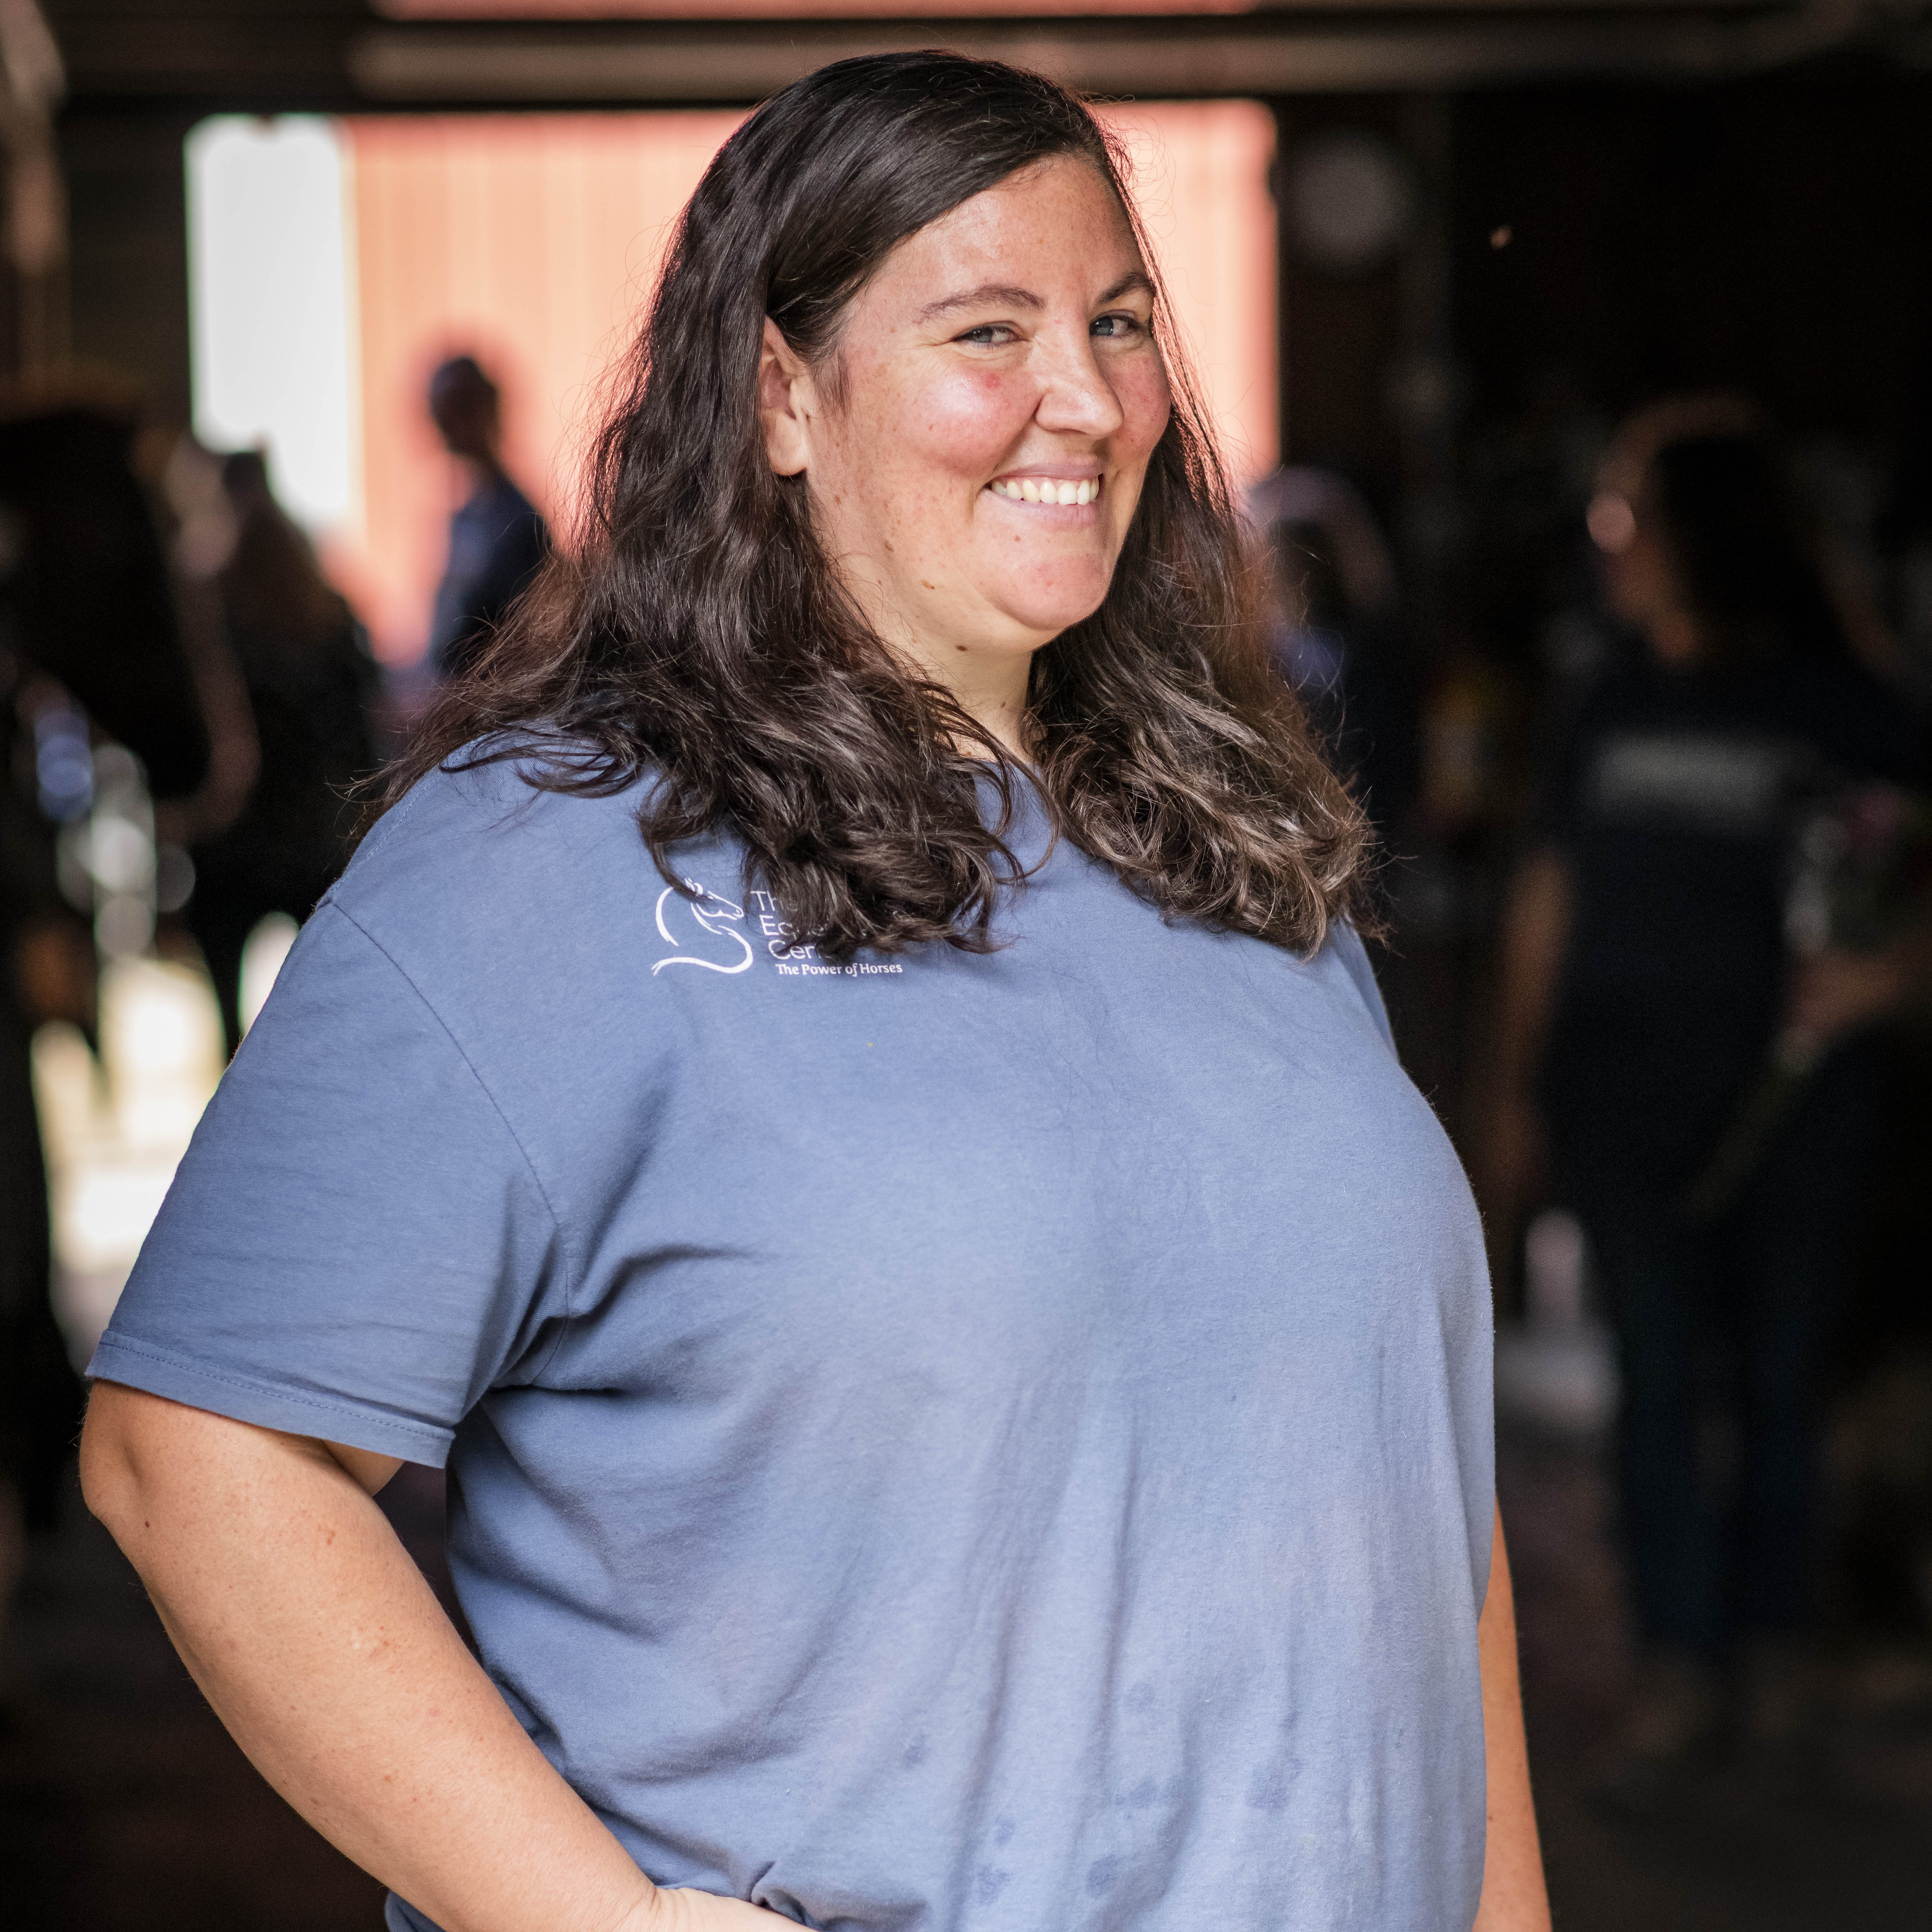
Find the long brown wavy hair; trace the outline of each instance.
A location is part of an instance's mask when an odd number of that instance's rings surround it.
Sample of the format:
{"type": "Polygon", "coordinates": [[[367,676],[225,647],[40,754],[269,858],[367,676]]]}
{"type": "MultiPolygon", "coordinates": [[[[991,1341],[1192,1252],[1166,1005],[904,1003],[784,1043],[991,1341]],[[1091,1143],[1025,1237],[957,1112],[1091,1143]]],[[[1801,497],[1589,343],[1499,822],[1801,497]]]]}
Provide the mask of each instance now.
{"type": "MultiPolygon", "coordinates": [[[[835,960],[935,941],[987,951],[1000,896],[1022,874],[1005,839],[1018,772],[951,696],[896,658],[861,616],[814,533],[806,477],[779,478],[766,460],[757,410],[757,368],[767,316],[807,363],[827,369],[847,306],[898,242],[1022,168],[1063,154],[1087,160],[1112,187],[1152,264],[1125,182],[1126,159],[1079,100],[1042,76],[938,51],[856,58],[816,71],[766,102],[715,158],[676,226],[636,346],[616,378],[615,405],[594,448],[587,508],[577,544],[555,558],[470,672],[448,690],[388,779],[386,805],[431,770],[513,758],[538,788],[603,794],[641,784],[640,830],[660,872],[676,884],[675,848],[714,831],[734,832],[748,850],[748,884],[774,896],[796,930],[835,960]],[[989,826],[980,782],[990,774],[1004,802],[989,826]]],[[[1316,752],[1296,701],[1268,668],[1252,610],[1255,582],[1196,386],[1171,334],[1163,342],[1174,401],[1104,604],[1035,655],[1029,685],[1030,772],[1059,835],[1101,862],[1165,914],[1312,952],[1336,916],[1357,915],[1367,836],[1360,812],[1316,752]]]]}

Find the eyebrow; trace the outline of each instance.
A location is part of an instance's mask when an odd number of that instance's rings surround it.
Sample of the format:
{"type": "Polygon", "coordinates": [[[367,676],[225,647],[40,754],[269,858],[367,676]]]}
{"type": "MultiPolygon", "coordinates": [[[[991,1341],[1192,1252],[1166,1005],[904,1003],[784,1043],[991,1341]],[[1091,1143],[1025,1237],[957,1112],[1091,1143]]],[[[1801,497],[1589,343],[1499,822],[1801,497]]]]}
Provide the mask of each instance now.
{"type": "MultiPolygon", "coordinates": [[[[1043,298],[1031,291],[1012,285],[988,284],[940,298],[926,305],[920,313],[919,321],[924,322],[964,310],[996,305],[1036,312],[1047,306],[1043,298]]],[[[1154,292],[1149,277],[1137,268],[1124,275],[1100,296],[1100,304],[1115,301],[1131,291],[1152,296],[1154,292]]]]}
{"type": "Polygon", "coordinates": [[[920,313],[922,322],[964,309],[986,306],[1004,306],[1036,311],[1046,306],[1042,298],[1033,292],[1010,285],[986,284],[969,290],[944,297],[926,305],[920,313]]]}

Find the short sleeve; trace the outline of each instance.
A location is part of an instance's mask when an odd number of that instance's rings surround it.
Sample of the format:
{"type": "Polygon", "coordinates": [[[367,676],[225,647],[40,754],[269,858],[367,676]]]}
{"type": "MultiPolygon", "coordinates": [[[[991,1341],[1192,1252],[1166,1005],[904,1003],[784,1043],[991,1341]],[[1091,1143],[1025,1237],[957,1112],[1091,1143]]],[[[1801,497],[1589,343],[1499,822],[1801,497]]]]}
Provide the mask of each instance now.
{"type": "Polygon", "coordinates": [[[1381,1037],[1393,1054],[1395,1043],[1388,1015],[1365,945],[1353,925],[1342,925],[1335,928],[1330,938],[1342,967],[1381,1037]]]}
{"type": "Polygon", "coordinates": [[[88,1373],[250,1423],[440,1466],[459,1422],[492,1386],[532,1378],[568,1310],[568,1272],[556,1221],[514,1132],[452,1036],[400,968],[349,914],[328,902],[312,918],[201,1123],[88,1373]]]}

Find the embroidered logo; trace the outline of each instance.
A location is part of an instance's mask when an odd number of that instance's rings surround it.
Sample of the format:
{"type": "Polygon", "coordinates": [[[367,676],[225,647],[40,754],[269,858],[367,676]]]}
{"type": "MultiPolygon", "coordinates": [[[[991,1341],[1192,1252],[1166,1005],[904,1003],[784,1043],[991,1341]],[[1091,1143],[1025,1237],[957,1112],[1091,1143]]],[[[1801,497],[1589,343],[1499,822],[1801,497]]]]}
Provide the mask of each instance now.
{"type": "Polygon", "coordinates": [[[815,946],[800,940],[786,915],[786,909],[770,893],[756,890],[749,896],[756,903],[758,926],[780,975],[792,977],[830,978],[902,975],[905,969],[902,962],[860,960],[836,964],[821,960],[815,946]]]}
{"type": "Polygon", "coordinates": [[[836,964],[820,959],[815,946],[800,940],[779,904],[766,892],[751,894],[758,907],[753,919],[748,920],[743,908],[688,877],[682,880],[683,891],[667,886],[658,895],[654,914],[658,932],[675,950],[651,966],[652,977],[669,966],[685,965],[729,976],[743,974],[758,956],[747,928],[762,940],[778,974],[788,978],[832,979],[904,975],[902,961],[862,959],[836,964]]]}
{"type": "Polygon", "coordinates": [[[755,954],[750,942],[728,922],[742,922],[743,908],[711,892],[693,879],[683,880],[690,897],[668,886],[662,891],[656,903],[656,922],[662,937],[671,945],[699,947],[700,951],[679,951],[652,964],[652,976],[669,966],[685,964],[728,975],[742,973],[751,967],[755,954]],[[727,942],[736,950],[723,958],[703,956],[722,950],[706,940],[727,942]],[[693,934],[682,939],[673,924],[694,925],[705,938],[693,934]]]}

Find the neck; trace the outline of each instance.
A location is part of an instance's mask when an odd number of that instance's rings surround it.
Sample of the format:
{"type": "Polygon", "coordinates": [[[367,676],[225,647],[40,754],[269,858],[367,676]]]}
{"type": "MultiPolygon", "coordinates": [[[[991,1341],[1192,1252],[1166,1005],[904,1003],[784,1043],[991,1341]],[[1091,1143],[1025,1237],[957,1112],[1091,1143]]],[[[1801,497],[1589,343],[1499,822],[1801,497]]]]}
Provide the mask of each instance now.
{"type": "Polygon", "coordinates": [[[853,568],[854,559],[841,560],[845,587],[874,631],[913,674],[944,689],[961,709],[997,746],[1022,762],[1030,760],[1027,696],[1034,650],[1015,640],[1004,647],[959,642],[960,635],[972,636],[971,628],[934,634],[909,622],[896,604],[887,585],[872,570],[853,568]]]}
{"type": "Polygon", "coordinates": [[[953,694],[963,709],[1002,748],[1023,763],[1030,759],[1033,750],[1027,702],[1029,658],[1019,664],[1016,677],[1006,680],[1000,688],[968,691],[954,687],[953,694]]]}
{"type": "Polygon", "coordinates": [[[501,465],[494,454],[482,454],[460,452],[458,459],[469,483],[472,495],[492,484],[503,474],[501,465]]]}
{"type": "Polygon", "coordinates": [[[1031,758],[1027,701],[1031,656],[967,650],[942,644],[925,647],[909,640],[900,646],[916,672],[946,690],[963,712],[1003,749],[1023,762],[1031,758]]]}

